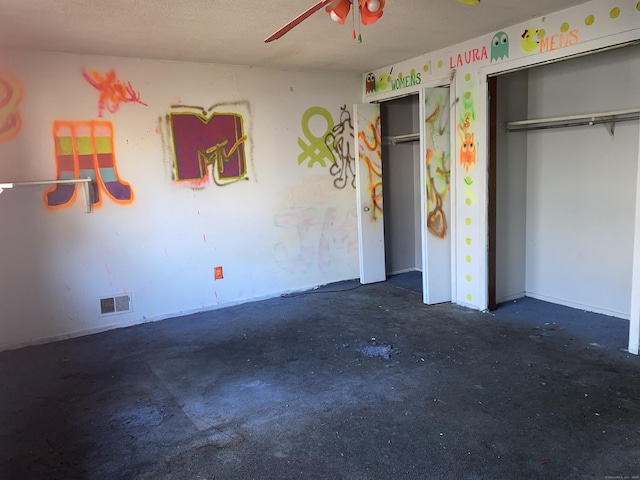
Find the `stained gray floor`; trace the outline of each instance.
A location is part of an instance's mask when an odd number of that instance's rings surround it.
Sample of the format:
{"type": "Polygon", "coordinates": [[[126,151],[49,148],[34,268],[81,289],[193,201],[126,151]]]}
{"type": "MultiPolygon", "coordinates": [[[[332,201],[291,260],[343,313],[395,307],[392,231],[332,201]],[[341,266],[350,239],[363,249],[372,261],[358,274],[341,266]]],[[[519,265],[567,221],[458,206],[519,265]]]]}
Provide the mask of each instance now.
{"type": "Polygon", "coordinates": [[[631,478],[640,476],[640,359],[626,353],[628,322],[526,299],[502,305],[491,315],[447,304],[427,307],[402,277],[362,287],[347,281],[311,292],[34,347],[0,353],[0,479],[422,479],[631,478]]]}

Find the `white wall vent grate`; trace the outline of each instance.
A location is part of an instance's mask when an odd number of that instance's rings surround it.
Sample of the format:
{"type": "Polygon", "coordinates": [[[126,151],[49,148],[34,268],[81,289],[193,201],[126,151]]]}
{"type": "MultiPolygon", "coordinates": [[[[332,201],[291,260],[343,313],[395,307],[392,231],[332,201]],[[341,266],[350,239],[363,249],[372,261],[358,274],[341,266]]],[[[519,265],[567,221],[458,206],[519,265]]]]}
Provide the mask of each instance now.
{"type": "Polygon", "coordinates": [[[123,313],[132,311],[131,298],[131,294],[126,294],[113,297],[105,297],[100,299],[100,311],[101,315],[105,315],[123,313]]]}

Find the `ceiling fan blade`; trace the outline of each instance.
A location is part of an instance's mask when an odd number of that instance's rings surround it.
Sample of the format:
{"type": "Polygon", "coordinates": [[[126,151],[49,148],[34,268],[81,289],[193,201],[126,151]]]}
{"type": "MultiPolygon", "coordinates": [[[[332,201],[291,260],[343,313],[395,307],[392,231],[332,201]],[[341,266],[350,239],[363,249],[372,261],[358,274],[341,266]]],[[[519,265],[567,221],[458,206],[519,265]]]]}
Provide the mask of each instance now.
{"type": "Polygon", "coordinates": [[[278,39],[288,32],[303,21],[322,8],[329,4],[335,0],[322,0],[311,7],[288,23],[271,35],[264,40],[265,43],[268,43],[277,39],[278,39]]]}

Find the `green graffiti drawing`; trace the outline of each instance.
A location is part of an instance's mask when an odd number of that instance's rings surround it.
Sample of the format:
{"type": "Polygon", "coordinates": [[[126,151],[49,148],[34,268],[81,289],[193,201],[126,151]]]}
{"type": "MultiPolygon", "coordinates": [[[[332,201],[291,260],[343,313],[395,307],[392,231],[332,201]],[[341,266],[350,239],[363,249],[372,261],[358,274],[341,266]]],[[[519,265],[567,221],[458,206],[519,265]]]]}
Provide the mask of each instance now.
{"type": "Polygon", "coordinates": [[[318,162],[323,168],[327,166],[325,159],[331,163],[335,162],[334,156],[328,147],[325,142],[325,138],[334,129],[334,121],[328,110],[322,107],[311,107],[304,112],[301,123],[302,131],[308,143],[298,136],[298,144],[302,150],[298,157],[298,163],[301,164],[308,160],[308,167],[311,168],[318,162]],[[311,131],[309,124],[311,120],[315,116],[321,116],[326,122],[326,130],[319,136],[315,136],[311,131]]]}

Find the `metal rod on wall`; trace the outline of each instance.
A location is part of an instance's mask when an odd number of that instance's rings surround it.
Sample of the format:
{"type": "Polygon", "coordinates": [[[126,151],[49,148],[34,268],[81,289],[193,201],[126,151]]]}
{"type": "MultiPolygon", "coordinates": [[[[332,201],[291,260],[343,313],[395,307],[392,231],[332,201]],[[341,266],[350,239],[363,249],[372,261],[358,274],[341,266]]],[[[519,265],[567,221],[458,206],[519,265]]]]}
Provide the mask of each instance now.
{"type": "Polygon", "coordinates": [[[93,180],[90,178],[84,178],[80,179],[56,180],[27,181],[23,182],[6,182],[0,183],[0,194],[5,189],[27,186],[49,185],[58,184],[74,184],[78,183],[82,184],[82,189],[84,193],[85,203],[85,210],[88,214],[92,212],[90,193],[89,185],[93,180]]]}
{"type": "Polygon", "coordinates": [[[419,132],[414,134],[410,134],[393,136],[385,137],[383,139],[383,143],[397,145],[395,144],[411,142],[420,140],[420,136],[419,132]]]}
{"type": "Polygon", "coordinates": [[[622,110],[607,112],[557,117],[507,122],[506,127],[508,132],[540,129],[557,128],[613,123],[634,120],[640,118],[640,108],[622,110]]]}

